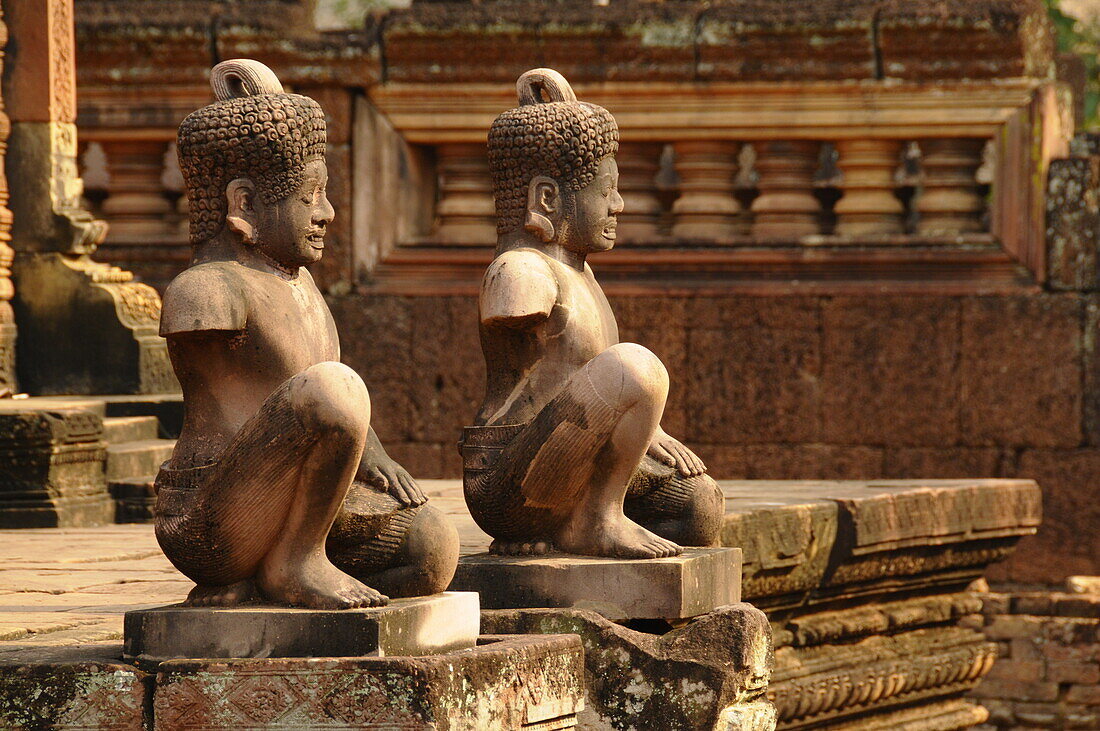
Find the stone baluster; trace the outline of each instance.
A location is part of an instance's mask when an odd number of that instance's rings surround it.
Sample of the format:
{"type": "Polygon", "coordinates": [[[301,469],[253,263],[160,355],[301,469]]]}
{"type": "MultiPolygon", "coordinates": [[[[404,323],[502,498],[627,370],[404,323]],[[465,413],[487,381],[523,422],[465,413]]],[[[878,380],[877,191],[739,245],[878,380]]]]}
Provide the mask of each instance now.
{"type": "Polygon", "coordinates": [[[643,242],[652,241],[660,236],[659,223],[662,210],[656,180],[663,146],[655,143],[621,143],[617,157],[619,176],[618,189],[624,201],[624,209],[618,220],[617,232],[619,241],[632,242],[643,242]]]}
{"type": "Polygon", "coordinates": [[[895,175],[899,162],[901,142],[896,140],[874,139],[854,139],[837,141],[838,160],[837,164],[842,174],[842,197],[835,206],[837,216],[836,233],[842,235],[896,234],[904,232],[904,206],[895,193],[895,175]]]}
{"type": "Polygon", "coordinates": [[[171,219],[173,212],[162,181],[167,140],[105,140],[101,142],[106,157],[109,177],[108,195],[101,208],[110,225],[107,243],[145,243],[170,239],[175,235],[171,219]]]}
{"type": "Polygon", "coordinates": [[[704,140],[674,142],[675,168],[680,180],[680,196],[673,204],[673,236],[679,238],[717,240],[726,239],[742,232],[740,204],[734,195],[737,170],[737,158],[740,147],[738,142],[704,140]]]}
{"type": "Polygon", "coordinates": [[[440,242],[462,244],[493,244],[496,239],[495,210],[485,144],[443,144],[436,147],[440,185],[440,195],[437,211],[439,219],[436,237],[440,242]]]}
{"type": "Polygon", "coordinates": [[[985,140],[978,138],[954,138],[950,139],[930,139],[921,141],[921,187],[916,203],[919,219],[916,231],[922,235],[948,235],[981,231],[984,205],[976,175],[981,164],[985,140]]]}
{"type": "Polygon", "coordinates": [[[814,193],[814,177],[817,169],[820,143],[813,141],[772,141],[755,145],[759,195],[752,203],[753,221],[751,231],[755,238],[795,238],[820,233],[820,204],[814,193]]]}

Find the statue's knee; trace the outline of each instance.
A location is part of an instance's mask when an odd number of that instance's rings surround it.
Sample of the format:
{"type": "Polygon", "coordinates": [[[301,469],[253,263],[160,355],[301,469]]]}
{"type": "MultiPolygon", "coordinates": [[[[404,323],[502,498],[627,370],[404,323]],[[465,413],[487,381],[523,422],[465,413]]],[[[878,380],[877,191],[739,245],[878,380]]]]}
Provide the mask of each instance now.
{"type": "Polygon", "coordinates": [[[332,362],[324,362],[310,367],[297,376],[290,392],[291,405],[306,427],[325,434],[344,434],[359,440],[365,439],[370,423],[370,400],[365,384],[356,372],[343,364],[332,362]]]}
{"type": "Polygon", "coordinates": [[[423,593],[428,594],[436,593],[446,590],[454,576],[459,555],[459,537],[456,529],[448,517],[442,512],[430,505],[425,505],[420,509],[407,534],[404,547],[406,557],[410,564],[418,568],[424,580],[423,593]]]}
{"type": "Polygon", "coordinates": [[[611,403],[618,408],[625,409],[640,403],[655,403],[663,405],[668,393],[669,383],[667,371],[658,357],[645,347],[632,343],[619,343],[609,348],[601,354],[606,377],[603,379],[612,395],[611,403]]]}

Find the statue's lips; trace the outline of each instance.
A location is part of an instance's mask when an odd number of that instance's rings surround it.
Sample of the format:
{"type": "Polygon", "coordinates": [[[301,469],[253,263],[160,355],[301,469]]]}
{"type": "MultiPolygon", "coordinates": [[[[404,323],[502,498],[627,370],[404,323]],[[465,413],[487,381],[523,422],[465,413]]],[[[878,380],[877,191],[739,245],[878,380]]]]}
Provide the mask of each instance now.
{"type": "Polygon", "coordinates": [[[307,236],[307,240],[311,247],[315,249],[320,250],[324,248],[324,236],[323,232],[318,234],[312,234],[307,236]]]}
{"type": "Polygon", "coordinates": [[[617,236],[616,227],[617,229],[617,223],[613,221],[604,226],[602,234],[603,237],[610,240],[615,240],[617,236]]]}

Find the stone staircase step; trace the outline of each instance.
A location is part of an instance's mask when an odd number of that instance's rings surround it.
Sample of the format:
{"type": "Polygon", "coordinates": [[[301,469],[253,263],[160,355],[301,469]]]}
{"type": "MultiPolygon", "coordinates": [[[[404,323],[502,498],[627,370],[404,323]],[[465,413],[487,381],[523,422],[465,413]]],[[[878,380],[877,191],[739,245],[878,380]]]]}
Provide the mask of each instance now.
{"type": "Polygon", "coordinates": [[[124,416],[122,417],[108,417],[103,420],[104,438],[109,444],[118,444],[137,441],[158,439],[158,419],[154,416],[124,416]]]}
{"type": "Polygon", "coordinates": [[[150,523],[154,521],[156,497],[154,489],[155,475],[118,479],[109,482],[109,490],[115,502],[116,509],[115,518],[115,523],[150,523]]]}
{"type": "Polygon", "coordinates": [[[109,482],[156,474],[161,464],[171,456],[175,441],[170,439],[147,439],[117,444],[109,444],[107,451],[107,478],[109,482]]]}

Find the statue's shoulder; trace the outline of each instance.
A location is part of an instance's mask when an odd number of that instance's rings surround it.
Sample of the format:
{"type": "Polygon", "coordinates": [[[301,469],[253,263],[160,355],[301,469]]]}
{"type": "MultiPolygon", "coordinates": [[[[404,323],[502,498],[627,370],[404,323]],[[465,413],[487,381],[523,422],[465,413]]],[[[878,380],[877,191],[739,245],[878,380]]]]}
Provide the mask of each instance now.
{"type": "Polygon", "coordinates": [[[539,320],[548,316],[558,300],[559,286],[551,257],[534,249],[523,248],[506,251],[497,256],[489,266],[483,279],[480,296],[481,318],[483,322],[498,322],[539,320]]]}
{"type": "Polygon", "coordinates": [[[244,330],[248,318],[248,299],[247,268],[233,262],[209,262],[190,267],[173,279],[164,293],[160,329],[161,336],[179,333],[211,330],[234,331],[244,330]]]}

